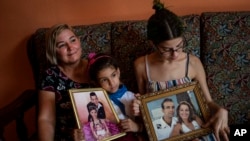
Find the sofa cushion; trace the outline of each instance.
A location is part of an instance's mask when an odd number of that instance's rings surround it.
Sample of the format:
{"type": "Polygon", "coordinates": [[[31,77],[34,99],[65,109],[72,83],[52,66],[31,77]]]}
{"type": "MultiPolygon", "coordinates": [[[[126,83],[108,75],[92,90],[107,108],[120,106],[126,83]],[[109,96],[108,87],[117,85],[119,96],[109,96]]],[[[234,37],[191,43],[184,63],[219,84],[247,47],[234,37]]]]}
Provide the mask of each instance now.
{"type": "Polygon", "coordinates": [[[201,46],[201,56],[205,69],[209,88],[213,99],[219,104],[229,110],[229,123],[234,124],[238,124],[243,123],[250,122],[250,63],[250,12],[206,12],[201,15],[201,27],[202,31],[201,33],[202,37],[201,46]]]}
{"type": "MultiPolygon", "coordinates": [[[[144,55],[153,51],[155,49],[150,46],[147,40],[146,29],[147,24],[147,20],[141,20],[137,21],[121,21],[112,23],[111,38],[112,54],[118,61],[120,65],[121,73],[121,78],[123,82],[127,85],[128,89],[134,92],[138,92],[137,87],[134,71],[133,64],[134,60],[140,56],[144,55]]],[[[185,51],[192,53],[199,57],[200,57],[200,15],[187,15],[182,17],[181,17],[184,23],[185,33],[184,35],[187,42],[187,47],[186,45],[185,51]]]]}
{"type": "MultiPolygon", "coordinates": [[[[98,52],[111,53],[111,46],[110,48],[111,41],[110,36],[111,38],[110,32],[111,34],[111,23],[102,23],[98,24],[88,25],[83,25],[73,26],[73,28],[78,36],[79,36],[83,50],[83,57],[87,57],[87,54],[91,52],[98,52]]],[[[45,34],[48,29],[49,28],[39,28],[33,35],[29,42],[28,47],[28,53],[29,59],[31,63],[33,71],[36,84],[36,88],[40,82],[41,73],[48,67],[50,66],[46,58],[45,51],[45,34]]]]}
{"type": "Polygon", "coordinates": [[[184,25],[184,35],[186,42],[187,40],[186,48],[184,50],[189,53],[193,54],[198,57],[200,57],[200,17],[201,16],[192,14],[193,15],[189,15],[183,16],[181,17],[183,21],[184,25]]]}

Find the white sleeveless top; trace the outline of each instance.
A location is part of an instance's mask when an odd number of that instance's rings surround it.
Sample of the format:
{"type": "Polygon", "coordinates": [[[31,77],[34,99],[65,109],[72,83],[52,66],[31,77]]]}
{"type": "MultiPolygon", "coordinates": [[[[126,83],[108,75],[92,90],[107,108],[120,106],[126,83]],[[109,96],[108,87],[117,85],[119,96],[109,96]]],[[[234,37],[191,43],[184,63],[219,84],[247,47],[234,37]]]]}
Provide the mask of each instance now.
{"type": "MultiPolygon", "coordinates": [[[[181,126],[182,128],[182,132],[185,133],[192,131],[191,129],[187,127],[183,122],[181,126]]],[[[194,120],[192,121],[192,125],[193,125],[195,130],[198,129],[200,129],[200,127],[198,123],[194,120]]]]}

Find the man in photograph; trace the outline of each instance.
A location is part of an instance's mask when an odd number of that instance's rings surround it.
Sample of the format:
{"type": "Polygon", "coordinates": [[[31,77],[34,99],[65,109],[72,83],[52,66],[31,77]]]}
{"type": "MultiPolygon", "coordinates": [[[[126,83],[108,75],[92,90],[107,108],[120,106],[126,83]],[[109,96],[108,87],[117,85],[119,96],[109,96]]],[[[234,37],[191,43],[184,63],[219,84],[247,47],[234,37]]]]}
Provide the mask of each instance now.
{"type": "MultiPolygon", "coordinates": [[[[87,105],[88,110],[89,110],[91,106],[95,106],[97,110],[97,117],[100,119],[105,119],[106,117],[106,116],[103,104],[99,101],[97,96],[95,92],[90,92],[90,100],[91,100],[87,105]]],[[[88,119],[89,123],[91,121],[91,117],[89,114],[88,119]]]]}
{"type": "Polygon", "coordinates": [[[154,128],[157,138],[157,140],[161,140],[169,138],[170,135],[174,127],[177,122],[177,118],[175,116],[174,118],[175,110],[175,106],[173,100],[169,98],[165,98],[161,104],[162,111],[164,115],[160,118],[153,121],[153,124],[154,128]]]}

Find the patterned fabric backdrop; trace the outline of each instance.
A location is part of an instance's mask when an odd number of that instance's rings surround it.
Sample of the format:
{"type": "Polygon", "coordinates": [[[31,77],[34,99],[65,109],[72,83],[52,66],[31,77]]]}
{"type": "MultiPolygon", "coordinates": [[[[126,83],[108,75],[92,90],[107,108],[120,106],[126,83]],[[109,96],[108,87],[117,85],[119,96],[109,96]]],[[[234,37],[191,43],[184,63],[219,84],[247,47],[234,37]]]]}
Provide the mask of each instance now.
{"type": "Polygon", "coordinates": [[[207,75],[207,79],[210,90],[212,96],[215,101],[229,110],[229,122],[233,124],[246,123],[250,123],[250,55],[250,16],[249,12],[223,12],[219,13],[203,13],[201,16],[201,24],[203,28],[201,28],[202,32],[201,33],[202,37],[201,46],[201,56],[207,75]]]}

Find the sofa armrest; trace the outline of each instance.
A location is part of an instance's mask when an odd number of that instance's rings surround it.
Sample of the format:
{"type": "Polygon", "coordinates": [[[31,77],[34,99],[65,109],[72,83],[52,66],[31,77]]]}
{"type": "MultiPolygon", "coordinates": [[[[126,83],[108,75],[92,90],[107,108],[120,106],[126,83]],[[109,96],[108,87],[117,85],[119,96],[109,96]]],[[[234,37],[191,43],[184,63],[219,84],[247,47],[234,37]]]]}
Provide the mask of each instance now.
{"type": "Polygon", "coordinates": [[[22,94],[18,97],[12,102],[4,107],[3,106],[0,110],[0,118],[1,116],[0,125],[0,141],[4,141],[4,137],[3,135],[5,126],[7,126],[10,122],[15,121],[16,121],[16,129],[17,135],[20,141],[25,140],[27,141],[28,139],[27,127],[26,126],[23,119],[25,112],[29,110],[32,107],[36,105],[37,97],[36,99],[37,93],[36,95],[37,91],[33,89],[28,89],[21,93],[22,94]]]}

